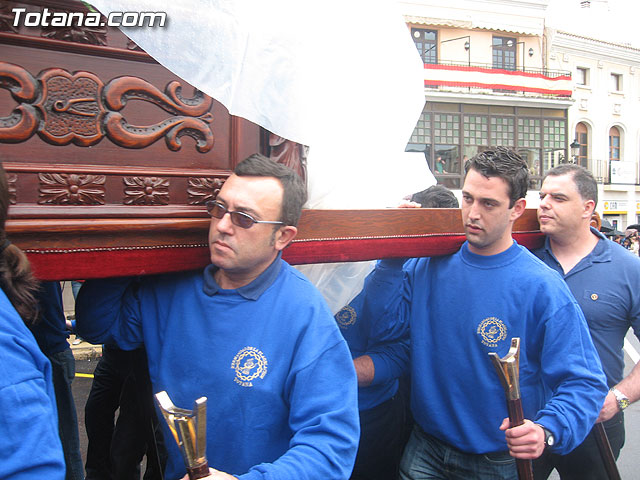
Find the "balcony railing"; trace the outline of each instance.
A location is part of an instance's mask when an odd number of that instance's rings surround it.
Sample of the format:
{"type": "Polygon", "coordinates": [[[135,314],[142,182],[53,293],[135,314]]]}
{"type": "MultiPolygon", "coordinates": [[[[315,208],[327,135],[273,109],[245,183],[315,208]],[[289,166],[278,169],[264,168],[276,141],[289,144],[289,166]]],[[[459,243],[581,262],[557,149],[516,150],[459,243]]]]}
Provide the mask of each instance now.
{"type": "Polygon", "coordinates": [[[589,167],[597,181],[604,184],[638,185],[640,183],[638,175],[638,164],[635,162],[629,162],[611,161],[607,159],[589,159],[589,167]]]}
{"type": "Polygon", "coordinates": [[[450,92],[468,92],[472,90],[476,93],[502,93],[541,97],[567,98],[572,96],[571,72],[567,71],[542,69],[533,67],[529,68],[522,67],[514,70],[500,69],[487,64],[441,61],[436,64],[424,64],[425,78],[425,87],[450,92]]]}
{"type": "MultiPolygon", "coordinates": [[[[572,72],[565,70],[553,70],[519,66],[514,69],[499,69],[490,64],[456,62],[444,60],[437,63],[440,65],[462,67],[471,67],[488,70],[502,70],[512,72],[522,72],[532,74],[538,74],[549,78],[566,77],[572,77],[572,72]]],[[[426,66],[431,64],[425,64],[426,66]]]]}

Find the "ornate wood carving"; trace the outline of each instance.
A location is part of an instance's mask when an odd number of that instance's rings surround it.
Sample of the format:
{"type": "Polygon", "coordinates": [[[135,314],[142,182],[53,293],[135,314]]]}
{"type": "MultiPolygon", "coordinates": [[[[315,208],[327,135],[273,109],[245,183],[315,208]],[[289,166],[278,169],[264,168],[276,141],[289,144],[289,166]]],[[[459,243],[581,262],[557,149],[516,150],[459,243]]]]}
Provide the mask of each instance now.
{"type": "Polygon", "coordinates": [[[125,195],[123,202],[126,205],[167,205],[169,202],[169,187],[170,183],[168,179],[159,177],[123,177],[125,187],[124,191],[125,195]]]}
{"type": "Polygon", "coordinates": [[[14,6],[11,2],[3,4],[0,8],[0,31],[10,32],[13,33],[18,33],[18,28],[13,25],[15,14],[11,11],[14,6]]]}
{"type": "Polygon", "coordinates": [[[38,121],[35,108],[31,103],[37,98],[38,92],[38,84],[34,77],[28,72],[19,66],[4,62],[0,62],[0,87],[10,91],[12,96],[19,104],[8,117],[0,117],[0,142],[13,143],[21,142],[31,137],[35,132],[38,127],[38,121]]]}
{"type": "Polygon", "coordinates": [[[306,181],[306,166],[308,151],[308,147],[272,133],[269,133],[270,158],[275,161],[283,164],[293,169],[302,179],[306,181]]]}
{"type": "Polygon", "coordinates": [[[118,77],[104,85],[97,76],[89,72],[77,72],[72,74],[62,69],[48,69],[41,72],[36,81],[23,67],[0,61],[0,88],[8,89],[19,104],[9,117],[0,118],[0,142],[15,143],[27,140],[36,132],[46,141],[55,145],[64,145],[70,143],[85,147],[98,143],[105,135],[118,146],[134,149],[144,148],[164,137],[168,148],[173,151],[181,150],[181,136],[187,135],[195,139],[197,152],[206,153],[214,146],[214,139],[211,127],[213,116],[209,111],[213,102],[212,98],[197,91],[192,98],[183,98],[180,83],[175,81],[170,82],[163,92],[141,78],[129,76],[118,77]],[[143,126],[129,124],[122,112],[129,100],[140,100],[154,104],[174,116],[153,125],[143,126]]]}
{"type": "Polygon", "coordinates": [[[79,72],[72,75],[63,69],[48,69],[39,76],[41,95],[40,101],[35,104],[43,118],[44,122],[38,133],[46,141],[55,145],[64,145],[72,142],[77,145],[82,146],[94,145],[102,139],[101,122],[106,112],[100,97],[103,84],[97,76],[87,72],[79,72]]]}
{"type": "Polygon", "coordinates": [[[144,50],[140,47],[134,41],[130,39],[127,40],[126,48],[129,50],[135,51],[139,51],[144,52],[144,50]]]}
{"type": "Polygon", "coordinates": [[[38,204],[72,205],[103,205],[105,202],[105,175],[88,175],[47,173],[43,173],[38,176],[40,181],[39,196],[38,204]]]}
{"type": "Polygon", "coordinates": [[[9,199],[10,204],[15,205],[17,202],[17,190],[16,186],[17,178],[17,174],[8,173],[6,174],[8,187],[9,199]]]}
{"type": "MultiPolygon", "coordinates": [[[[41,34],[43,38],[53,39],[71,42],[103,46],[107,44],[107,35],[106,18],[101,15],[101,22],[104,26],[84,26],[80,27],[76,25],[64,26],[46,26],[42,27],[41,34]]],[[[51,10],[52,13],[62,10],[51,10]]]]}
{"type": "Polygon", "coordinates": [[[202,178],[190,177],[188,180],[188,189],[187,189],[189,197],[188,202],[191,205],[204,205],[207,201],[215,199],[221,188],[224,183],[224,179],[220,178],[202,178]]]}

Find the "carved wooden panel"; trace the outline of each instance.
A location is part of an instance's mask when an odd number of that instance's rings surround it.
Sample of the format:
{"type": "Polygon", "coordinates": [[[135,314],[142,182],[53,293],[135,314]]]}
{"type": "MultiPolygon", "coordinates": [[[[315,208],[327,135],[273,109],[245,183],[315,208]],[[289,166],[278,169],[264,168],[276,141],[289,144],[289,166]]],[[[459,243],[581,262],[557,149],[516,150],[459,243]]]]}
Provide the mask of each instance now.
{"type": "Polygon", "coordinates": [[[49,174],[39,174],[40,183],[39,194],[40,197],[39,204],[73,205],[104,205],[105,190],[104,186],[106,177],[103,175],[49,174]]]}
{"type": "Polygon", "coordinates": [[[44,141],[56,145],[64,145],[71,143],[81,146],[90,146],[99,142],[106,136],[116,145],[126,148],[145,148],[163,137],[169,150],[178,151],[182,145],[180,137],[187,135],[195,139],[197,152],[206,153],[213,147],[214,137],[210,125],[214,117],[209,111],[214,100],[198,91],[192,98],[183,98],[181,85],[176,81],[170,82],[163,92],[141,78],[129,76],[116,78],[104,85],[97,76],[89,72],[77,72],[73,74],[59,68],[43,70],[36,79],[22,67],[0,61],[0,86],[10,91],[18,105],[9,117],[0,118],[0,142],[17,143],[27,140],[37,132],[44,141]],[[167,119],[152,125],[133,125],[121,111],[132,99],[153,103],[172,115],[167,119]]]}
{"type": "Polygon", "coordinates": [[[119,273],[134,271],[162,271],[171,254],[199,251],[194,267],[207,260],[205,231],[209,221],[204,204],[215,197],[235,165],[250,154],[261,152],[306,174],[306,147],[270,134],[249,121],[231,116],[225,107],[165,69],[116,28],[13,25],[12,7],[26,8],[26,12],[87,12],[87,7],[81,2],[66,0],[25,0],[0,3],[0,159],[8,175],[11,208],[8,226],[10,238],[25,249],[41,271],[67,278],[92,275],[92,269],[115,264],[119,273]],[[76,265],[65,256],[69,252],[87,254],[76,265]]]}
{"type": "Polygon", "coordinates": [[[169,181],[167,178],[155,177],[126,177],[123,179],[125,185],[124,194],[125,192],[124,204],[129,205],[167,205],[169,202],[169,181]]]}

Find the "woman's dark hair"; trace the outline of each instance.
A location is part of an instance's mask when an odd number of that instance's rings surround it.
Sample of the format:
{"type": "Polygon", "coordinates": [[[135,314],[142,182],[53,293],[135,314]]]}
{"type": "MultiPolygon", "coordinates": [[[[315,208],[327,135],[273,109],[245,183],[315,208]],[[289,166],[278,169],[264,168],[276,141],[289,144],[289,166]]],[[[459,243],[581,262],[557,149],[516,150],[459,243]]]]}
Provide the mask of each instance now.
{"type": "Polygon", "coordinates": [[[30,264],[25,254],[16,246],[9,243],[6,235],[5,226],[10,201],[7,178],[1,163],[0,166],[0,286],[14,307],[25,323],[30,324],[34,323],[38,317],[38,304],[35,295],[39,287],[39,283],[32,274],[30,264]]]}

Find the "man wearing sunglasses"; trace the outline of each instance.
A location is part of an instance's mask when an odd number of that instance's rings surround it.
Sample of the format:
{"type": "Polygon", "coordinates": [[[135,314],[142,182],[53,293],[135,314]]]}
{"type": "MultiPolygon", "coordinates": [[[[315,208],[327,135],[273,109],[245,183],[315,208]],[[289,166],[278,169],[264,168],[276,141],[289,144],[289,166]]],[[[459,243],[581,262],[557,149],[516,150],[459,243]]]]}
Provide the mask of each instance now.
{"type": "MultiPolygon", "coordinates": [[[[301,274],[281,259],[281,252],[297,234],[296,226],[307,194],[303,182],[291,169],[255,154],[240,163],[207,208],[211,216],[209,240],[211,264],[202,271],[147,277],[139,280],[117,279],[86,282],[77,300],[77,325],[82,337],[96,343],[115,342],[125,350],[145,344],[154,392],[165,390],[176,406],[190,409],[198,397],[207,396],[207,455],[212,479],[347,479],[352,469],[358,441],[357,383],[351,355],[322,296],[301,274]]],[[[185,476],[183,459],[168,430],[164,429],[169,455],[165,478],[172,480],[185,476]]]]}

